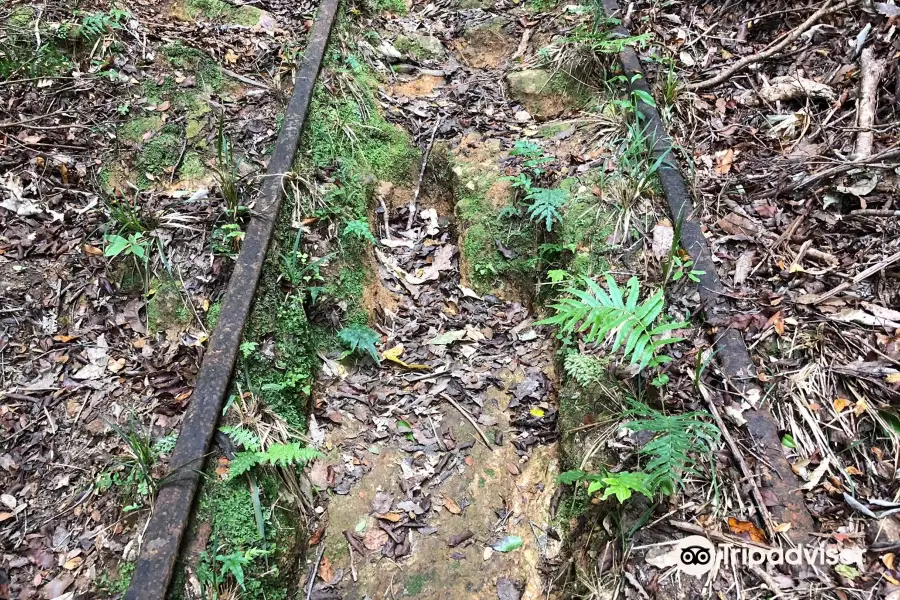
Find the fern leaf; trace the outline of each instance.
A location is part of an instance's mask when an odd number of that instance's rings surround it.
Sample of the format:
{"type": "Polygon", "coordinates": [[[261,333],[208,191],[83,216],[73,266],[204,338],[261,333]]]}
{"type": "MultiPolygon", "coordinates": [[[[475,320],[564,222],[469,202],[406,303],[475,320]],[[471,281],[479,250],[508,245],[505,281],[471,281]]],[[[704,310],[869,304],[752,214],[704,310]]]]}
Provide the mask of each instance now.
{"type": "Polygon", "coordinates": [[[291,443],[289,444],[274,444],[264,452],[259,454],[259,458],[261,463],[279,467],[298,466],[303,466],[320,455],[314,448],[303,447],[298,443],[291,443]]]}
{"type": "Polygon", "coordinates": [[[255,452],[238,452],[232,460],[230,461],[228,475],[229,480],[233,479],[247,472],[260,463],[259,453],[255,452]]]}
{"type": "Polygon", "coordinates": [[[232,442],[250,452],[258,452],[261,448],[261,443],[259,437],[254,433],[246,429],[240,427],[224,426],[219,429],[228,436],[232,442]]]}

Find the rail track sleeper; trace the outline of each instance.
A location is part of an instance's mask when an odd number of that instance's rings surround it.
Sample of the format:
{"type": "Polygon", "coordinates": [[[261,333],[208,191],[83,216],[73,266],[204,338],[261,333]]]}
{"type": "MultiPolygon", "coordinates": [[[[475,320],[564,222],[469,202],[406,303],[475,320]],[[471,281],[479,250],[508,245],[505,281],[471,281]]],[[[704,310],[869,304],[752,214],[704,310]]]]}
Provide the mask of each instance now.
{"type": "Polygon", "coordinates": [[[182,541],[188,526],[209,444],[214,434],[236,360],[245,323],[251,310],[253,299],[273,233],[284,193],[283,179],[290,171],[297,152],[314,88],[338,9],[339,0],[322,0],[304,52],[282,126],[256,199],[254,216],[249,225],[229,282],[222,310],[202,362],[190,404],[182,423],[179,437],[171,458],[170,476],[160,490],[142,540],[141,548],[130,584],[125,596],[126,600],[164,600],[173,577],[182,541]]]}

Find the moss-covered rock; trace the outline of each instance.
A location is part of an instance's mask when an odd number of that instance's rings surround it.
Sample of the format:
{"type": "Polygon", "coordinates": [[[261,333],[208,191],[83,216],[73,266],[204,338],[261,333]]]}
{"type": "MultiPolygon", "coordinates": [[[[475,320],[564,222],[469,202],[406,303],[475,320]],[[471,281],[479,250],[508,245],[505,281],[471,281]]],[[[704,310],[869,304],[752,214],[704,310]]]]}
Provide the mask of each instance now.
{"type": "Polygon", "coordinates": [[[446,50],[440,40],[433,36],[416,33],[398,36],[393,45],[400,51],[415,59],[420,60],[440,59],[445,56],[446,50]]]}
{"type": "Polygon", "coordinates": [[[507,75],[507,82],[509,95],[523,106],[534,117],[540,119],[548,119],[556,117],[569,109],[578,108],[582,103],[576,88],[577,82],[569,81],[568,76],[560,73],[555,74],[545,69],[530,69],[522,71],[514,72],[507,75]]]}
{"type": "Polygon", "coordinates": [[[173,280],[165,279],[152,282],[150,288],[151,294],[146,306],[149,332],[154,333],[173,331],[181,331],[190,324],[193,316],[182,295],[182,286],[173,280]]]}

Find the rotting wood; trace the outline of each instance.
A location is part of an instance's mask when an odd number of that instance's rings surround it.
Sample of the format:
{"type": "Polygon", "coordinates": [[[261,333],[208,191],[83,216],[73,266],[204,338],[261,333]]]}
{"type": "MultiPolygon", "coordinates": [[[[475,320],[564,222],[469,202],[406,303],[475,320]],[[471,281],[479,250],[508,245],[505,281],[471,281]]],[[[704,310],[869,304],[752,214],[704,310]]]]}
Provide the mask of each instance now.
{"type": "Polygon", "coordinates": [[[874,126],[878,95],[878,89],[886,64],[884,60],[876,59],[874,55],[874,48],[870,46],[862,50],[860,57],[860,68],[861,74],[859,90],[859,97],[857,101],[857,126],[860,130],[857,139],[854,158],[858,160],[867,158],[871,156],[874,143],[874,126]]]}
{"type": "Polygon", "coordinates": [[[182,539],[187,528],[209,444],[215,431],[234,365],[242,335],[275,226],[284,193],[283,180],[290,171],[298,148],[307,113],[340,0],[322,0],[297,75],[293,92],[285,113],[285,117],[255,203],[254,216],[247,229],[241,252],[237,258],[217,325],[211,337],[170,463],[170,475],[160,490],[142,540],[141,549],[126,596],[126,600],[164,600],[173,577],[182,539]]]}
{"type": "MultiPolygon", "coordinates": [[[[763,457],[757,475],[767,479],[768,488],[779,502],[776,506],[759,506],[761,499],[754,494],[753,500],[761,514],[770,513],[776,524],[791,523],[791,528],[783,535],[794,544],[807,543],[816,528],[800,488],[801,484],[783,452],[776,421],[762,398],[762,392],[757,383],[757,374],[741,332],[730,328],[715,334],[716,357],[730,392],[751,406],[743,414],[756,455],[763,457]]],[[[702,272],[698,287],[705,319],[709,322],[732,313],[731,302],[719,277],[709,247],[698,220],[693,216],[694,206],[686,184],[673,160],[666,158],[672,154],[672,144],[656,107],[639,100],[636,106],[647,126],[647,134],[652,141],[653,157],[661,161],[658,176],[673,222],[681,222],[682,245],[690,255],[697,270],[702,272]]],[[[651,95],[639,58],[632,48],[626,47],[617,55],[632,89],[651,95]]],[[[616,0],[602,0],[607,18],[619,17],[619,8],[616,0]]],[[[616,28],[617,35],[627,38],[631,34],[621,25],[616,28]]],[[[843,2],[831,8],[836,10],[850,4],[843,2]]],[[[821,10],[813,16],[817,19],[821,17],[821,10]]]]}

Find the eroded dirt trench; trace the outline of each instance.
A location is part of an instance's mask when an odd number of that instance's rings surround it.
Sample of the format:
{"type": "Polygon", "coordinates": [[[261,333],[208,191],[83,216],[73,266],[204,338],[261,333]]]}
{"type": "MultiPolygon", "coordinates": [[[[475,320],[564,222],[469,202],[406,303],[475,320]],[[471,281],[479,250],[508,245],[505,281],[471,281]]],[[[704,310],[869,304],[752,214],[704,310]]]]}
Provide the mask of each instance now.
{"type": "MultiPolygon", "coordinates": [[[[374,308],[375,326],[383,335],[381,365],[365,360],[350,367],[327,360],[318,382],[311,434],[325,456],[310,468],[314,486],[330,489],[328,501],[320,500],[323,524],[322,559],[312,597],[317,598],[540,598],[546,596],[545,560],[558,557],[562,544],[550,521],[557,476],[554,341],[533,326],[536,319],[522,300],[503,292],[480,295],[470,288],[460,247],[466,224],[455,217],[452,187],[474,189],[484,172],[503,173],[500,144],[457,126],[438,129],[436,154],[444,154],[447,181],[434,182],[439,166],[429,167],[412,228],[406,228],[415,181],[408,190],[380,184],[376,193],[378,246],[373,250],[378,279],[367,289],[367,304],[374,308]]],[[[476,9],[465,11],[478,25],[461,30],[446,46],[426,32],[442,31],[440,10],[389,19],[382,37],[427,56],[429,65],[384,85],[381,93],[427,118],[423,129],[434,127],[438,115],[463,115],[474,110],[471,94],[448,94],[444,86],[458,86],[452,75],[464,64],[466,81],[496,88],[519,42],[501,30],[512,18],[476,9]]],[[[502,109],[522,120],[532,119],[510,100],[502,109]]],[[[509,193],[509,186],[497,178],[487,193],[509,193]]]]}

